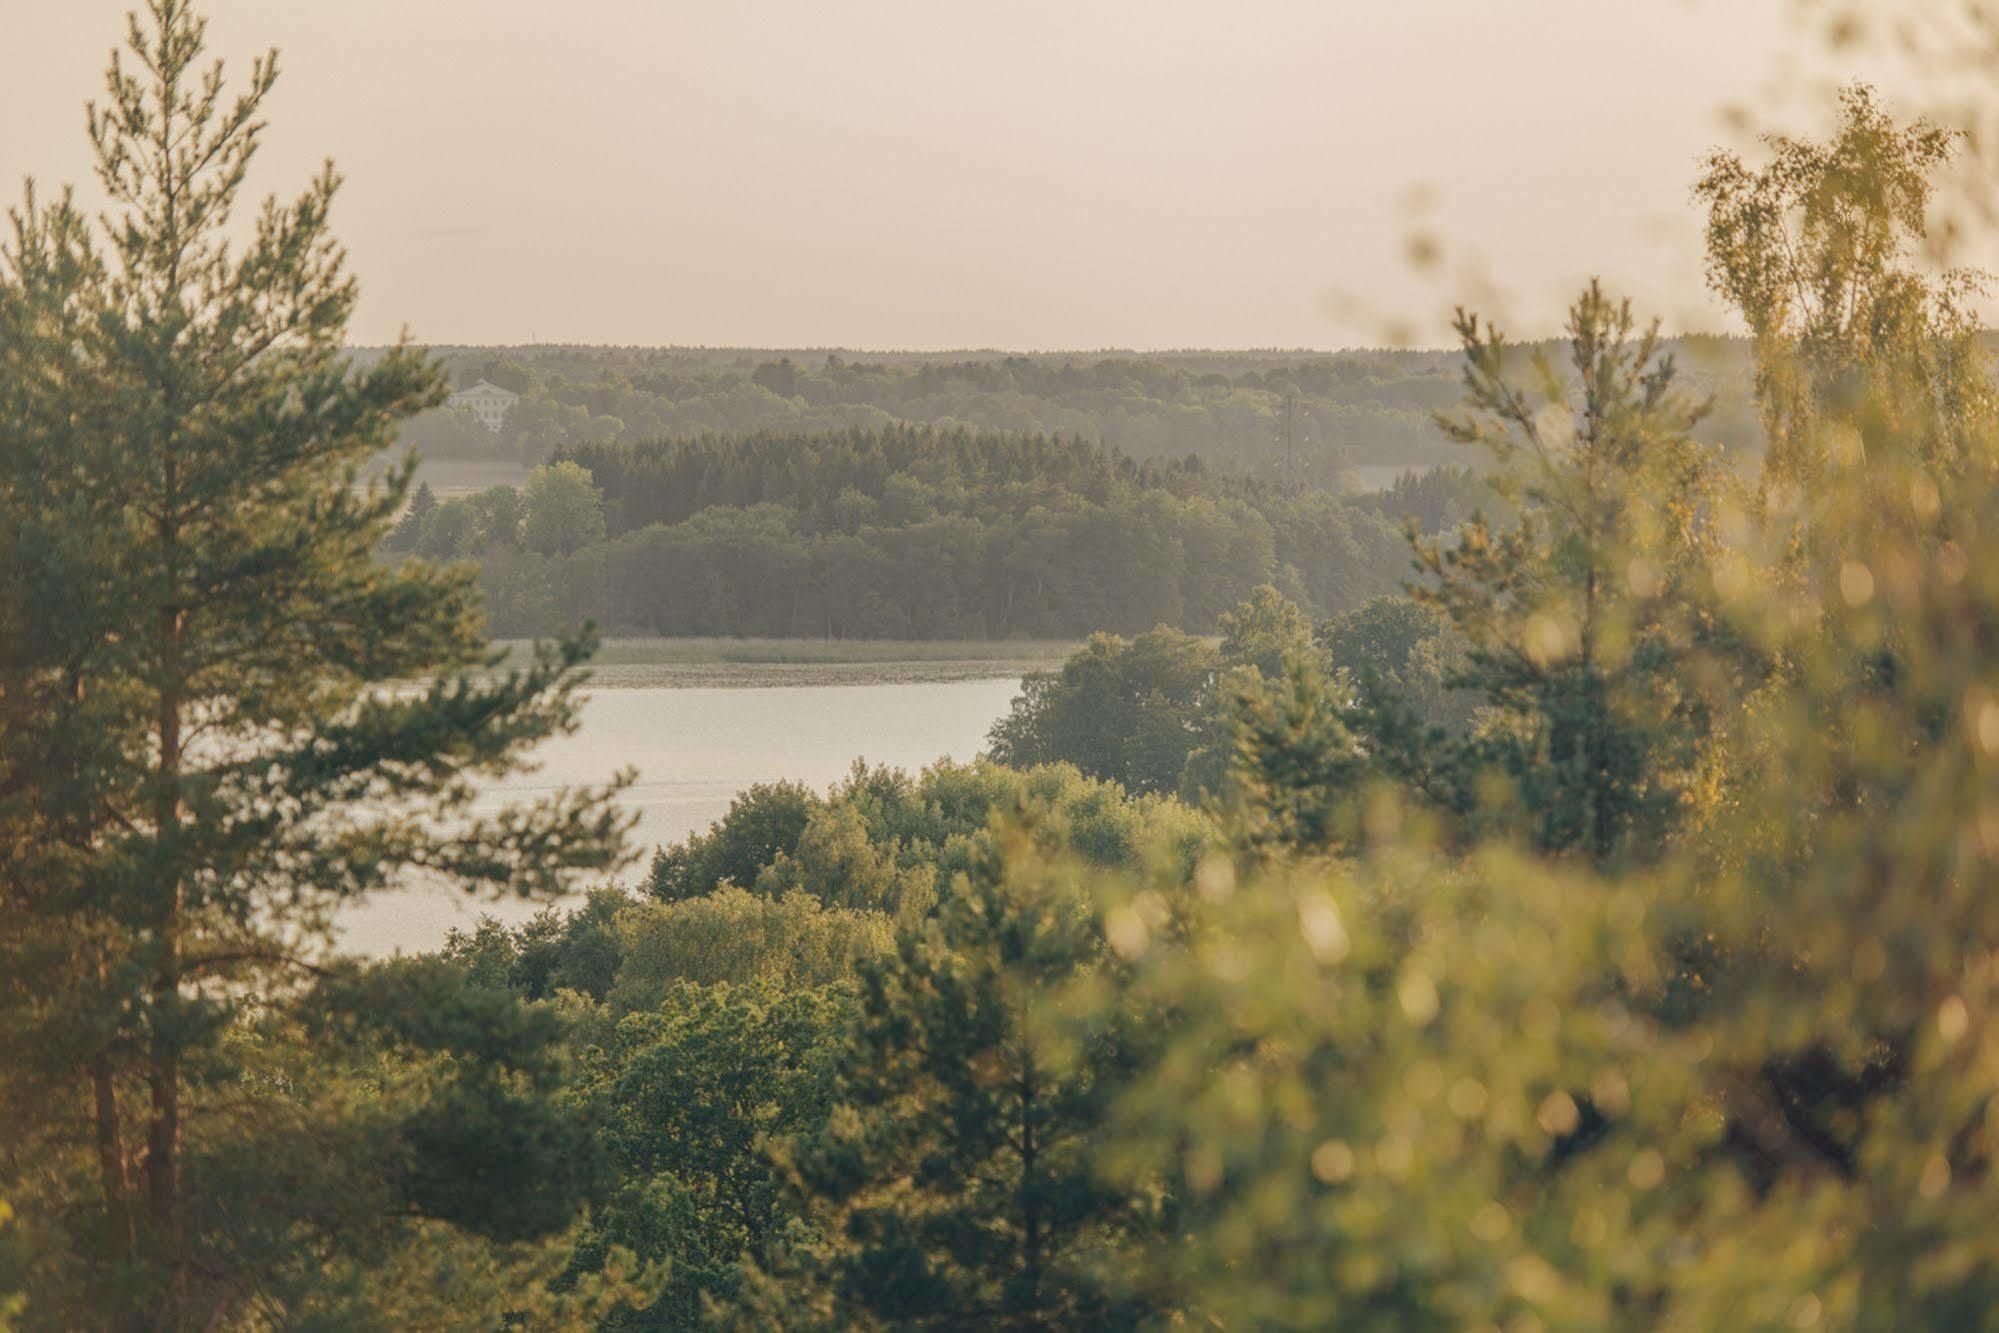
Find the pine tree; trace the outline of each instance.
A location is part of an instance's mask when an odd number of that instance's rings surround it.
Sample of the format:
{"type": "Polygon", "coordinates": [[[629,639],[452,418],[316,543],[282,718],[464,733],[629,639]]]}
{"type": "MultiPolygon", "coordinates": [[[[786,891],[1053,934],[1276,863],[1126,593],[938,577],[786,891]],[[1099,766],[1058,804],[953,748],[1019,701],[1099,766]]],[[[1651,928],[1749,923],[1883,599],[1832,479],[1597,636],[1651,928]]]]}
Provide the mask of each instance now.
{"type": "Polygon", "coordinates": [[[1218,728],[1226,737],[1226,779],[1217,784],[1231,834],[1251,856],[1309,856],[1346,848],[1353,841],[1359,796],[1371,769],[1351,727],[1351,687],[1339,676],[1328,672],[1316,653],[1293,650],[1276,677],[1230,673],[1217,706],[1218,728]]]}
{"type": "Polygon", "coordinates": [[[385,542],[386,549],[398,552],[407,552],[416,549],[427,521],[440,505],[427,482],[419,484],[407,508],[385,542]]]}
{"type": "Polygon", "coordinates": [[[363,466],[391,442],[395,423],[442,397],[438,370],[404,345],[363,370],[347,364],[341,342],[357,291],[327,224],[339,180],[329,165],[292,204],[265,203],[240,249],[228,240],[277,70],[274,53],[257,60],[242,94],[226,95],[220,65],[201,67],[205,25],[185,0],[151,0],[109,69],[107,101],[90,109],[90,137],[111,210],[95,233],[67,196],[45,206],[30,192],[0,259],[0,425],[9,440],[0,460],[0,784],[0,1057],[8,1067],[6,1166],[42,1169],[38,1197],[15,1193],[26,1226],[69,1237],[108,1308],[169,1327],[208,1323],[247,1298],[239,1275],[191,1216],[214,1217],[209,1182],[185,1174],[190,1136],[222,1132],[202,1119],[233,1093],[230,1062],[218,1057],[244,1018],[325,971],[338,908],[416,872],[488,889],[544,894],[619,858],[620,824],[604,792],[566,794],[536,807],[475,816],[474,781],[517,767],[525,747],[572,724],[580,638],[504,675],[477,674],[487,651],[469,572],[374,557],[409,491],[412,464],[365,483],[363,466]],[[92,1144],[89,1203],[67,1153],[92,1144]]]}
{"type": "Polygon", "coordinates": [[[1409,535],[1425,578],[1411,594],[1440,613],[1466,648],[1466,664],[1448,683],[1477,694],[1488,710],[1474,734],[1461,740],[1413,724],[1390,704],[1361,722],[1389,769],[1477,827],[1495,819],[1518,827],[1544,849],[1578,848],[1598,860],[1622,853],[1655,854],[1701,772],[1704,701],[1675,666],[1692,658],[1705,631],[1699,614],[1680,615],[1688,583],[1702,571],[1724,485],[1713,455],[1690,435],[1706,407],[1681,391],[1673,359],[1661,352],[1657,326],[1637,331],[1628,303],[1613,302],[1594,282],[1571,307],[1566,372],[1535,352],[1522,377],[1501,333],[1461,311],[1456,326],[1466,354],[1467,412],[1441,419],[1448,435],[1493,456],[1493,487],[1519,518],[1502,530],[1478,512],[1447,539],[1409,535]]]}

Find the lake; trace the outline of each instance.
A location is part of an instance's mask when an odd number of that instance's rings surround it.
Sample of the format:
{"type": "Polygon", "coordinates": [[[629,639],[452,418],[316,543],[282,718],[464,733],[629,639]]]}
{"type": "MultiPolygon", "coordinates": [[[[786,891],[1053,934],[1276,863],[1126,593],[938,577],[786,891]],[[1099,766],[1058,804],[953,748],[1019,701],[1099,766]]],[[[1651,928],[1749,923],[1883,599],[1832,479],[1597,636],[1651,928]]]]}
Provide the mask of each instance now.
{"type": "MultiPolygon", "coordinates": [[[[624,879],[643,874],[653,848],[701,830],[724,814],[733,795],[753,783],[792,778],[822,789],[845,775],[855,759],[914,770],[946,757],[968,761],[984,747],[986,732],[1019,690],[1017,678],[949,682],[743,688],[643,688],[598,690],[585,701],[577,733],[550,742],[538,751],[539,769],[497,783],[478,803],[486,811],[566,787],[599,784],[624,767],[639,773],[622,803],[638,817],[630,843],[641,855],[624,879]]],[[[440,886],[384,893],[342,915],[342,935],[347,948],[373,955],[434,949],[453,927],[471,927],[483,913],[518,923],[540,909],[540,904],[472,899],[440,886]]]]}

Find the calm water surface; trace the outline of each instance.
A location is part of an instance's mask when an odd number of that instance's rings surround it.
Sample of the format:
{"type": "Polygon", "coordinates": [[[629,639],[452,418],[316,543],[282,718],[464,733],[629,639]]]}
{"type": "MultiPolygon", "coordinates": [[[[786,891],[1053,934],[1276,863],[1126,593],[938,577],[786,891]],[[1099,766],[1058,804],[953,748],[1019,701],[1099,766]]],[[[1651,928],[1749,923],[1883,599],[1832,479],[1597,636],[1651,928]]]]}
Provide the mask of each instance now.
{"type": "MultiPolygon", "coordinates": [[[[638,819],[630,844],[642,854],[625,878],[642,873],[653,848],[705,828],[724,813],[733,794],[755,782],[794,778],[821,788],[844,776],[855,759],[914,770],[945,757],[967,761],[983,748],[985,734],[1019,689],[1017,680],[999,679],[968,682],[753,688],[670,688],[603,690],[586,700],[578,733],[542,747],[540,769],[497,783],[479,804],[488,810],[571,786],[599,784],[622,768],[636,769],[639,777],[623,798],[638,819]]],[[[484,913],[519,922],[539,907],[512,901],[474,900],[439,886],[381,895],[346,915],[343,932],[349,948],[372,954],[433,949],[452,927],[470,927],[484,913]]]]}

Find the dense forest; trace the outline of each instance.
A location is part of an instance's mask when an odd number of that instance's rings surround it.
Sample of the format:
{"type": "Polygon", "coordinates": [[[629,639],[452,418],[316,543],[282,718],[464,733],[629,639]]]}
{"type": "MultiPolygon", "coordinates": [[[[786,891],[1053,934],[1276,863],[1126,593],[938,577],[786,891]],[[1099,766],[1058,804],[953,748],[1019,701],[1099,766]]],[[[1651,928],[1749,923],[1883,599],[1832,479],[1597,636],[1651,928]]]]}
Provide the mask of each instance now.
{"type": "Polygon", "coordinates": [[[1259,476],[1335,485],[1348,463],[1418,465],[1442,458],[1428,415],[1455,395],[1450,358],[1442,354],[1273,358],[1247,364],[1216,358],[967,356],[963,359],[891,357],[858,353],[707,353],[669,349],[469,348],[438,351],[458,382],[488,379],[523,395],[496,438],[462,415],[442,410],[411,422],[405,437],[436,458],[511,458],[532,466],[564,447],[593,443],[765,432],[793,435],[912,425],[1085,438],[1142,461],[1198,457],[1211,466],[1259,476]]]}
{"type": "MultiPolygon", "coordinates": [[[[466,414],[439,409],[412,420],[402,434],[432,459],[507,460],[529,467],[580,445],[764,432],[790,436],[904,425],[1073,437],[1094,441],[1139,461],[1198,459],[1211,469],[1279,483],[1339,487],[1353,468],[1419,468],[1456,459],[1431,426],[1432,413],[1454,406],[1459,392],[1457,358],[1450,352],[1385,350],[1342,353],[911,354],[537,346],[433,349],[459,387],[487,379],[522,395],[496,437],[466,414]]],[[[1716,397],[1721,407],[1702,434],[1733,449],[1754,445],[1747,348],[1739,340],[1689,339],[1676,345],[1692,387],[1716,397]]]]}
{"type": "MultiPolygon", "coordinates": [[[[109,213],[31,194],[0,254],[0,1326],[8,1329],[1947,1329],[1992,1327],[1999,1304],[1999,898],[1999,380],[1956,276],[1928,268],[1928,207],[1963,138],[1846,89],[1829,135],[1710,155],[1696,180],[1714,292],[1751,332],[1759,465],[1746,477],[1702,434],[1710,405],[1643,317],[1594,281],[1576,296],[1560,346],[1521,348],[1473,312],[1458,316],[1460,402],[1435,422],[1492,502],[1402,535],[1411,571],[1401,592],[1312,611],[1267,584],[1216,616],[1218,643],[1168,628],[1098,636],[1026,687],[979,762],[747,789],[711,829],[634,865],[616,773],[597,787],[478,800],[576,722],[592,636],[554,640],[495,670],[476,568],[379,555],[409,508],[414,469],[361,481],[407,419],[445,399],[445,370],[408,347],[356,368],[343,347],[356,293],[330,229],[333,173],[234,232],[274,64],[231,101],[184,0],[151,0],[90,124],[109,213]],[[429,956],[365,959],[341,949],[339,910],[418,881],[551,905],[523,927],[480,924],[429,956]]],[[[1106,505],[1278,505],[1290,492],[1214,492],[1214,472],[1052,439],[872,426],[803,451],[739,439],[625,446],[565,458],[470,512],[550,561],[727,512],[822,515],[847,496],[1003,517],[1045,485],[1106,505]]]]}
{"type": "Polygon", "coordinates": [[[1400,527],[1406,517],[1435,524],[1470,509],[1481,491],[1465,469],[1442,468],[1378,496],[1346,497],[1323,489],[1278,487],[1212,472],[1195,460],[1143,463],[1085,440],[910,427],[810,436],[770,434],[575,446],[533,473],[518,493],[505,485],[442,503],[423,490],[387,547],[436,560],[477,558],[493,631],[504,638],[558,632],[586,618],[614,633],[930,639],[1069,636],[1166,624],[1211,633],[1221,613],[1266,583],[1319,613],[1342,611],[1397,587],[1411,565],[1400,527]]]}

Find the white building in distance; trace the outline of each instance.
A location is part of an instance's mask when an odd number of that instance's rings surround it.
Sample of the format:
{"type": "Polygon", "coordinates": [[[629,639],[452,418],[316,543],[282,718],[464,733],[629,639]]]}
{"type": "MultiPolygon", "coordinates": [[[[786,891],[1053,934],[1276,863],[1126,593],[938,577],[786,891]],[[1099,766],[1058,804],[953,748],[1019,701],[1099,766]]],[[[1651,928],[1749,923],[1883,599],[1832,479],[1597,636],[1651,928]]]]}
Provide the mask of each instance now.
{"type": "Polygon", "coordinates": [[[470,411],[490,432],[497,434],[501,430],[507,410],[518,400],[519,395],[483,379],[471,387],[453,393],[445,400],[448,408],[470,411]]]}

